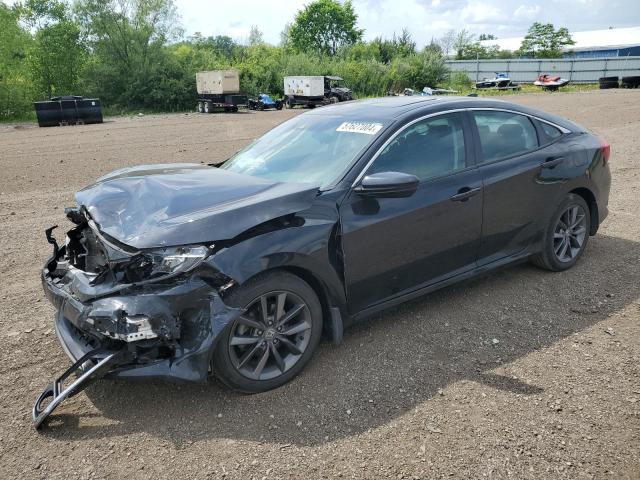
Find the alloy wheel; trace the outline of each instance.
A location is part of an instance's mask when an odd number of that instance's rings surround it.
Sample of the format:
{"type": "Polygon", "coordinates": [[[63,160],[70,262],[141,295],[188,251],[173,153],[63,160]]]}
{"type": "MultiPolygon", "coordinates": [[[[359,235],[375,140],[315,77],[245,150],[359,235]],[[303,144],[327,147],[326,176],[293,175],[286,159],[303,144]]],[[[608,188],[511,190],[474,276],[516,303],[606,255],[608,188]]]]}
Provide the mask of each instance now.
{"type": "Polygon", "coordinates": [[[234,321],[228,343],[229,354],[234,368],[242,375],[253,380],[267,380],[275,378],[290,370],[302,356],[309,344],[312,331],[311,314],[309,308],[299,296],[287,291],[273,291],[254,299],[246,308],[245,313],[234,321]]]}
{"type": "Polygon", "coordinates": [[[579,205],[574,205],[569,206],[560,216],[554,230],[553,241],[553,247],[556,258],[561,262],[569,262],[579,255],[584,244],[587,233],[586,227],[587,223],[585,210],[579,205]]]}

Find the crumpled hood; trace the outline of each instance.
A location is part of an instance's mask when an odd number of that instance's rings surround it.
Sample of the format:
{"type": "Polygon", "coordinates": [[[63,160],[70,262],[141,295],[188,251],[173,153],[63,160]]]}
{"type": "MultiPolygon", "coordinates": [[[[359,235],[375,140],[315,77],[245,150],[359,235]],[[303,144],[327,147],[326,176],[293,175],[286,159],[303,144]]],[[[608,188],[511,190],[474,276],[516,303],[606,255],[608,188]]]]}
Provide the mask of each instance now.
{"type": "Polygon", "coordinates": [[[120,169],[102,177],[76,194],[77,205],[84,206],[103,232],[121,242],[137,249],[210,242],[230,239],[254,226],[272,219],[309,208],[317,194],[318,187],[307,184],[279,183],[204,165],[187,163],[149,165],[120,169]]]}

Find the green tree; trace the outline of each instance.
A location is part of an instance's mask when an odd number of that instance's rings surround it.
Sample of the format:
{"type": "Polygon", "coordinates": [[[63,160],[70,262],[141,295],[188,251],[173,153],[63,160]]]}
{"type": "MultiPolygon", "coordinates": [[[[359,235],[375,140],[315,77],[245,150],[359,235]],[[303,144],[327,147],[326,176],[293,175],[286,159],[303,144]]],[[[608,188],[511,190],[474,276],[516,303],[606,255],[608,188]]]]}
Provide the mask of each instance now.
{"type": "Polygon", "coordinates": [[[228,60],[232,60],[239,46],[231,37],[224,35],[219,35],[215,37],[209,37],[208,42],[211,44],[212,48],[224,56],[228,60]]]}
{"type": "Polygon", "coordinates": [[[529,29],[521,44],[518,54],[533,58],[554,58],[561,57],[565,47],[575,44],[567,28],[563,27],[556,30],[552,23],[544,24],[535,22],[529,29]]]}
{"type": "Polygon", "coordinates": [[[248,43],[251,47],[252,46],[263,44],[265,43],[264,38],[263,32],[255,25],[253,25],[250,30],[249,36],[248,39],[248,43]]]}
{"type": "Polygon", "coordinates": [[[356,28],[357,17],[350,0],[345,1],[343,5],[335,0],[316,0],[297,13],[294,21],[288,33],[291,46],[299,52],[313,52],[321,54],[335,55],[341,46],[353,44],[362,38],[363,30],[356,28]]]}
{"type": "Polygon", "coordinates": [[[30,92],[31,86],[27,57],[29,51],[31,47],[32,39],[28,31],[20,25],[20,19],[21,11],[19,7],[10,7],[0,2],[0,119],[6,119],[20,117],[32,109],[30,92]]]}
{"type": "Polygon", "coordinates": [[[445,56],[443,50],[441,46],[433,37],[429,44],[424,47],[424,51],[429,51],[441,56],[445,56]]]}
{"type": "Polygon", "coordinates": [[[72,19],[65,3],[54,0],[29,0],[25,3],[22,13],[28,24],[35,30],[34,41],[30,50],[28,57],[33,83],[33,88],[39,97],[50,97],[54,94],[70,94],[77,93],[79,79],[85,59],[85,50],[80,37],[80,28],[72,19]]]}
{"type": "Polygon", "coordinates": [[[381,37],[376,38],[370,43],[375,46],[376,46],[379,51],[379,59],[384,63],[390,63],[395,57],[406,57],[416,53],[416,44],[409,31],[404,27],[400,35],[393,34],[392,39],[385,39],[381,37]]]}
{"type": "Polygon", "coordinates": [[[150,108],[160,108],[156,101],[158,95],[152,94],[155,89],[167,82],[166,76],[176,76],[175,64],[171,62],[166,46],[169,41],[178,38],[181,32],[176,22],[177,15],[173,0],[78,0],[75,7],[78,19],[94,53],[91,69],[87,81],[96,92],[112,103],[131,108],[145,107],[150,108]]]}
{"type": "Polygon", "coordinates": [[[473,42],[462,46],[458,51],[455,59],[462,60],[484,59],[503,58],[510,58],[513,54],[511,51],[504,51],[499,48],[499,46],[495,45],[486,46],[479,42],[473,42]]]}
{"type": "Polygon", "coordinates": [[[390,66],[388,90],[392,90],[399,91],[408,87],[421,90],[426,86],[435,87],[442,82],[446,80],[449,72],[444,62],[444,58],[440,52],[425,48],[420,53],[414,54],[408,57],[399,57],[393,60],[390,66]]]}
{"type": "Polygon", "coordinates": [[[290,35],[291,23],[286,23],[283,29],[280,34],[280,39],[279,46],[286,49],[290,46],[290,35]]]}
{"type": "Polygon", "coordinates": [[[440,46],[444,56],[449,57],[454,51],[454,45],[456,41],[456,31],[452,29],[448,31],[444,35],[437,40],[438,45],[440,46]]]}
{"type": "Polygon", "coordinates": [[[464,53],[475,41],[475,36],[464,29],[456,33],[454,39],[452,46],[456,53],[456,59],[463,59],[464,53]]]}

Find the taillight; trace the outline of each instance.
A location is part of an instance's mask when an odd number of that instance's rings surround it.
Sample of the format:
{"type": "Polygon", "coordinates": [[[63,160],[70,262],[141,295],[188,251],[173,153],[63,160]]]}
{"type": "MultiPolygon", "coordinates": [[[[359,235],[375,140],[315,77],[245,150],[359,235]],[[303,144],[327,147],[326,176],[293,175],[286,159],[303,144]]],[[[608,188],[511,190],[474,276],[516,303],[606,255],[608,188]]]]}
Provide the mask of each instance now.
{"type": "Polygon", "coordinates": [[[600,149],[603,157],[603,164],[607,164],[609,160],[611,149],[610,143],[601,137],[599,137],[599,139],[601,147],[600,149]]]}

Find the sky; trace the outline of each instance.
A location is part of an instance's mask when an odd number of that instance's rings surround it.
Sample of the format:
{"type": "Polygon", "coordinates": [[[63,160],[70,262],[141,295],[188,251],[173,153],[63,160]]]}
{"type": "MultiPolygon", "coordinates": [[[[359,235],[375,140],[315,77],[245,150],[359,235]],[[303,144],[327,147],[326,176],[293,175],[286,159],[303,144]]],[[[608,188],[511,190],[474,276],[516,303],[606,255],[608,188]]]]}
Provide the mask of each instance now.
{"type": "MultiPolygon", "coordinates": [[[[640,0],[549,0],[545,2],[533,0],[353,0],[359,27],[365,29],[364,38],[370,40],[378,36],[390,37],[405,27],[411,32],[419,47],[429,43],[431,39],[440,37],[450,29],[459,30],[463,28],[476,35],[483,33],[493,34],[500,38],[523,36],[532,22],[552,23],[557,26],[566,26],[571,31],[581,31],[640,25],[640,0]]],[[[297,11],[311,0],[175,0],[186,36],[200,31],[204,36],[227,35],[239,41],[246,41],[251,26],[255,25],[263,32],[265,41],[277,45],[285,24],[293,21],[297,11]]]]}

